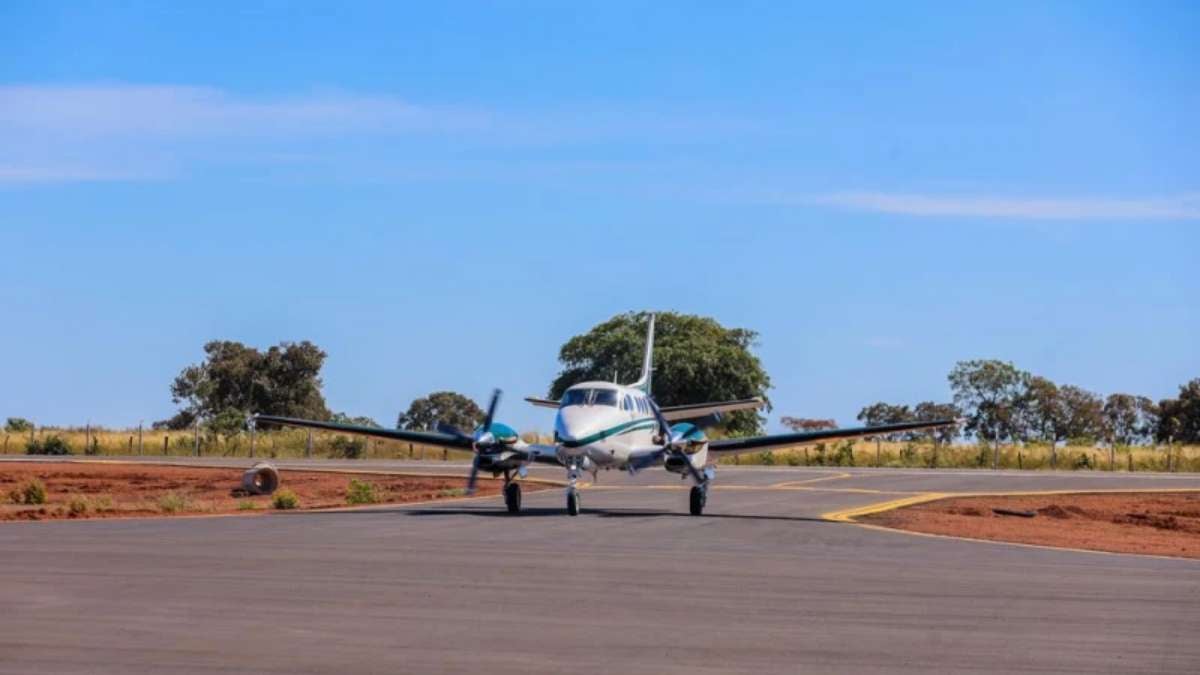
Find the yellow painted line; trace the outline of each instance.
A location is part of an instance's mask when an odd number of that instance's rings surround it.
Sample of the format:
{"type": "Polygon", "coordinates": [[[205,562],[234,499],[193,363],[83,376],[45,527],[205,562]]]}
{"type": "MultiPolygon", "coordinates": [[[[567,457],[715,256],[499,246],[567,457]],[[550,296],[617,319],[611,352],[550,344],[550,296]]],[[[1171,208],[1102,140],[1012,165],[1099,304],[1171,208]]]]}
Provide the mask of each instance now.
{"type": "Polygon", "coordinates": [[[768,487],[776,488],[780,488],[804,485],[818,482],[851,478],[852,474],[843,472],[829,476],[824,476],[816,478],[797,481],[787,481],[774,484],[768,487]]]}
{"type": "Polygon", "coordinates": [[[943,499],[953,495],[946,493],[923,493],[903,498],[856,507],[822,514],[821,519],[837,522],[855,522],[854,518],[913,505],[943,499]]]}

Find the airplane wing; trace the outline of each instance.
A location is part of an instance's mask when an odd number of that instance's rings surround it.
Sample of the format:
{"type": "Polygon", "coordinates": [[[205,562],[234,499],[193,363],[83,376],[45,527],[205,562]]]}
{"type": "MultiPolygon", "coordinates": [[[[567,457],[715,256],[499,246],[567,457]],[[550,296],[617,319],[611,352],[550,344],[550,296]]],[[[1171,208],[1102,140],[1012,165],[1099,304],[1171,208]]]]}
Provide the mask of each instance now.
{"type": "Polygon", "coordinates": [[[256,423],[267,423],[332,431],[409,442],[431,446],[471,451],[472,443],[470,439],[436,432],[419,432],[371,427],[266,415],[257,415],[252,418],[256,423]]]}
{"type": "MultiPolygon", "coordinates": [[[[419,432],[371,427],[266,415],[257,415],[253,418],[256,423],[266,423],[339,432],[414,443],[429,446],[469,451],[473,451],[471,439],[437,432],[419,432]]],[[[524,444],[519,447],[510,447],[506,449],[525,459],[540,463],[559,465],[556,446],[541,444],[524,444]]]]}
{"type": "Polygon", "coordinates": [[[556,400],[547,399],[535,397],[526,397],[525,400],[535,406],[558,409],[560,406],[560,402],[556,400]]]}
{"type": "Polygon", "coordinates": [[[747,399],[719,402],[712,402],[660,408],[664,418],[668,421],[690,420],[716,414],[740,410],[753,409],[763,406],[765,402],[762,398],[755,397],[747,399]]]}
{"type": "Polygon", "coordinates": [[[708,447],[709,453],[717,458],[746,453],[783,448],[830,440],[883,435],[900,432],[935,428],[957,424],[959,420],[948,419],[932,421],[911,422],[865,427],[835,429],[709,441],[708,447]]]}

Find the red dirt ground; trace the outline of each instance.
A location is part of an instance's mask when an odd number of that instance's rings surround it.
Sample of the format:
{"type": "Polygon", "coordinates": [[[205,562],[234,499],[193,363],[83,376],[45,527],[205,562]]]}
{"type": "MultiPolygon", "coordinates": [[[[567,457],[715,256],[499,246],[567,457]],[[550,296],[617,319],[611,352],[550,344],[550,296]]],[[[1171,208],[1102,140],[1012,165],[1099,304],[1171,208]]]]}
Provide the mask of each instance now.
{"type": "Polygon", "coordinates": [[[1116,552],[1200,558],[1200,493],[1091,493],[1018,496],[987,496],[951,498],[917,505],[861,518],[861,522],[910,531],[983,539],[1116,552]],[[995,508],[1037,513],[1031,518],[995,514],[995,508]]]}
{"type": "MultiPolygon", "coordinates": [[[[0,520],[22,520],[263,512],[272,510],[272,496],[235,497],[231,492],[241,486],[242,469],[214,468],[108,463],[6,463],[0,463],[0,520]],[[47,501],[41,505],[17,504],[22,487],[35,477],[45,485],[47,501]],[[169,495],[166,506],[162,500],[169,495]]],[[[289,489],[298,496],[300,510],[347,506],[346,491],[351,478],[374,484],[379,503],[415,502],[463,496],[464,478],[421,477],[310,471],[280,470],[280,489],[289,489]]],[[[502,481],[481,478],[477,485],[477,496],[499,494],[502,481]]]]}

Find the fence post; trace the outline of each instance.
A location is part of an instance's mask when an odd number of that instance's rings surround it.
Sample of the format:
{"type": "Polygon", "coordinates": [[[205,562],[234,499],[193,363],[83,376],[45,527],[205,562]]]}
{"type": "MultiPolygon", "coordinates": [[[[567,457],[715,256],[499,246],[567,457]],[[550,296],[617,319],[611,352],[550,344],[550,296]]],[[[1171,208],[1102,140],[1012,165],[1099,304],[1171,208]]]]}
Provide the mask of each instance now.
{"type": "Polygon", "coordinates": [[[414,453],[413,443],[409,443],[408,446],[408,457],[410,460],[413,459],[414,453]]]}
{"type": "Polygon", "coordinates": [[[1134,467],[1132,455],[1132,451],[1127,455],[1128,463],[1128,471],[1133,473],[1134,467]]]}
{"type": "Polygon", "coordinates": [[[198,419],[194,427],[194,455],[199,458],[200,455],[199,427],[200,427],[198,419]]]}
{"type": "Polygon", "coordinates": [[[143,445],[143,422],[139,420],[138,435],[138,454],[140,457],[143,453],[144,446],[143,445]]]}
{"type": "Polygon", "coordinates": [[[164,434],[163,441],[163,456],[167,456],[169,449],[169,434],[164,434]]]}
{"type": "Polygon", "coordinates": [[[89,421],[85,427],[85,433],[84,454],[88,454],[90,449],[90,423],[89,421]]]}
{"type": "Polygon", "coordinates": [[[877,436],[875,439],[876,443],[875,466],[880,468],[881,464],[881,438],[877,436]]]}
{"type": "Polygon", "coordinates": [[[133,454],[134,436],[130,434],[129,438],[128,445],[129,446],[128,451],[131,456],[133,454]]]}
{"type": "Polygon", "coordinates": [[[257,438],[256,429],[257,425],[252,422],[250,425],[250,458],[254,458],[256,454],[256,444],[257,438]]]}
{"type": "Polygon", "coordinates": [[[1018,470],[1023,470],[1023,457],[1021,452],[1018,452],[1018,470]]]}
{"type": "Polygon", "coordinates": [[[311,458],[312,454],[313,439],[312,432],[311,428],[307,430],[305,454],[305,458],[311,458]]]}

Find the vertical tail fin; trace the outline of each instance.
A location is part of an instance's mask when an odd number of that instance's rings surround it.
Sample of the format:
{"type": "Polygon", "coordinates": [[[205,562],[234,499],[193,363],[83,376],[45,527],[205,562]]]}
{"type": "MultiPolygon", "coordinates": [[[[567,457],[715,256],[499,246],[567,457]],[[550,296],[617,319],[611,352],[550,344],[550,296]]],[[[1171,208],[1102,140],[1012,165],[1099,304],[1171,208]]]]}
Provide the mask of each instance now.
{"type": "Polygon", "coordinates": [[[653,355],[655,315],[650,313],[649,318],[644,356],[642,370],[640,378],[629,386],[639,388],[647,394],[651,394],[651,385],[653,366],[653,355]]]}

